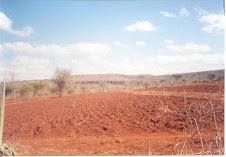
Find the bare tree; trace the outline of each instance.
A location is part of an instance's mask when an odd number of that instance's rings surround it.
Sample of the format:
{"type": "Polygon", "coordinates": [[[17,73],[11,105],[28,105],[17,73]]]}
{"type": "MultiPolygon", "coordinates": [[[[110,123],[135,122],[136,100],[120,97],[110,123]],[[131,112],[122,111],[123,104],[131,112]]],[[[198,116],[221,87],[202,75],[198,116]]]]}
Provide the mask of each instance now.
{"type": "Polygon", "coordinates": [[[146,90],[150,85],[150,83],[148,82],[143,82],[142,85],[146,90]]]}
{"type": "Polygon", "coordinates": [[[103,93],[106,86],[106,82],[105,81],[101,81],[99,85],[101,87],[103,91],[103,93]]]}
{"type": "Polygon", "coordinates": [[[64,90],[67,84],[69,84],[72,78],[71,72],[70,70],[57,68],[55,71],[54,75],[52,79],[52,81],[55,85],[56,84],[59,96],[60,97],[62,97],[63,93],[64,90]]]}
{"type": "Polygon", "coordinates": [[[128,86],[130,90],[136,85],[136,82],[133,80],[131,80],[127,82],[127,86],[128,86]]]}
{"type": "Polygon", "coordinates": [[[12,71],[9,71],[8,73],[10,80],[10,86],[12,90],[11,93],[13,93],[14,99],[16,99],[16,91],[17,89],[16,84],[15,80],[16,82],[16,73],[12,71]]]}
{"type": "Polygon", "coordinates": [[[83,86],[80,86],[80,89],[82,93],[83,93],[87,92],[87,88],[84,84],[83,86]]]}
{"type": "Polygon", "coordinates": [[[10,81],[11,82],[15,82],[16,78],[16,73],[12,71],[7,72],[9,73],[10,81]]]}

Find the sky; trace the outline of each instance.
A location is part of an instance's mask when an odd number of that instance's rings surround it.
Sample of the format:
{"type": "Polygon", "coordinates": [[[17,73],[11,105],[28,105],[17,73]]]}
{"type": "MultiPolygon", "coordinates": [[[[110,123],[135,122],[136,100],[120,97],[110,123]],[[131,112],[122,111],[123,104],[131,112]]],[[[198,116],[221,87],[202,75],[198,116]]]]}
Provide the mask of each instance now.
{"type": "Polygon", "coordinates": [[[224,7],[223,0],[148,0],[139,1],[127,0],[118,0],[114,1],[102,0],[87,0],[83,1],[73,0],[0,0],[0,79],[2,81],[4,69],[8,72],[15,72],[17,80],[50,79],[57,67],[71,70],[74,75],[81,74],[125,74],[129,75],[140,74],[147,74],[158,75],[224,69],[224,7]]]}

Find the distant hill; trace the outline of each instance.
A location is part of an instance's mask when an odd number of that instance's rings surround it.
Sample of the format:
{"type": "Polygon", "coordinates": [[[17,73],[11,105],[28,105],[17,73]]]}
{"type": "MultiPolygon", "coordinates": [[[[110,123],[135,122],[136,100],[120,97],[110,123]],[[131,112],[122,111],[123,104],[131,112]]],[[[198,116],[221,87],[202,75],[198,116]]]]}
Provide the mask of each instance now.
{"type": "MultiPolygon", "coordinates": [[[[143,80],[156,81],[160,79],[173,80],[175,79],[171,76],[174,74],[162,75],[155,75],[147,74],[133,75],[115,74],[88,74],[86,75],[73,75],[73,80],[76,82],[81,82],[88,81],[88,82],[92,81],[96,82],[105,81],[121,81],[126,82],[132,80],[143,80]]],[[[215,76],[224,76],[224,69],[219,70],[203,71],[199,72],[183,73],[179,73],[182,74],[184,79],[191,80],[197,79],[201,80],[202,79],[206,79],[208,74],[213,73],[217,75],[215,76]]],[[[20,82],[33,82],[40,81],[42,80],[33,80],[29,81],[23,80],[25,81],[17,81],[20,82]]],[[[46,79],[44,80],[41,81],[47,82],[51,79],[46,79]]]]}
{"type": "MultiPolygon", "coordinates": [[[[224,76],[224,71],[226,70],[222,69],[221,70],[217,70],[205,71],[198,72],[184,73],[180,73],[182,74],[184,79],[189,80],[200,80],[207,79],[208,74],[213,73],[217,76],[224,76]]],[[[160,79],[163,78],[169,80],[174,80],[174,78],[172,76],[173,74],[169,75],[160,75],[155,77],[156,79],[160,79]]]]}
{"type": "MultiPolygon", "coordinates": [[[[155,80],[164,79],[169,80],[173,80],[175,79],[171,76],[174,74],[164,75],[151,75],[147,74],[139,75],[132,75],[114,74],[92,74],[90,75],[74,75],[74,80],[78,81],[123,81],[138,80],[155,80]]],[[[215,76],[224,76],[224,69],[220,70],[204,71],[200,72],[182,73],[184,79],[188,80],[192,80],[196,79],[199,80],[206,79],[208,74],[213,73],[217,75],[215,76]]]]}

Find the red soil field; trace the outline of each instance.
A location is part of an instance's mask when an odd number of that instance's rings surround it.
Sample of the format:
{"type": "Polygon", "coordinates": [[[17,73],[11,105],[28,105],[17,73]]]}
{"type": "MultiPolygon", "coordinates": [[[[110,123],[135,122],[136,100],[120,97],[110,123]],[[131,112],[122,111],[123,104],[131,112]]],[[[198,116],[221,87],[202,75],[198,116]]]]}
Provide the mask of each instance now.
{"type": "Polygon", "coordinates": [[[5,112],[4,134],[3,139],[6,143],[10,145],[21,155],[161,155],[198,154],[208,154],[218,154],[219,147],[224,148],[223,144],[216,146],[216,127],[221,130],[221,135],[219,141],[224,141],[224,81],[206,83],[156,88],[144,90],[124,91],[97,93],[79,94],[70,96],[65,96],[61,98],[53,97],[30,99],[25,99],[15,102],[11,100],[6,103],[5,112]],[[202,141],[198,133],[197,125],[193,128],[194,120],[190,121],[186,114],[185,106],[189,106],[189,111],[194,117],[201,132],[201,136],[204,142],[204,146],[202,148],[202,141]],[[197,131],[185,142],[186,136],[191,128],[197,131]],[[213,119],[211,108],[211,103],[214,108],[215,118],[213,119]]]}

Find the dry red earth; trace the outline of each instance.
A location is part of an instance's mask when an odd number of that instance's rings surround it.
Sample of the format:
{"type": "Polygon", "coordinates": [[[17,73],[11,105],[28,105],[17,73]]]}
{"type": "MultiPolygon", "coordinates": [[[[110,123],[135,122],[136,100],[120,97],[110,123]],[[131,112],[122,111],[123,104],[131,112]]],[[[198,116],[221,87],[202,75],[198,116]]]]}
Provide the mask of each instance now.
{"type": "MultiPolygon", "coordinates": [[[[192,113],[199,114],[195,107],[209,106],[210,100],[216,110],[217,126],[222,131],[221,140],[224,140],[224,81],[216,82],[169,87],[153,88],[153,89],[122,92],[115,92],[97,93],[81,94],[59,98],[55,97],[28,99],[24,99],[16,102],[12,101],[8,101],[5,108],[4,141],[12,146],[21,155],[159,155],[157,154],[172,155],[179,154],[186,138],[186,134],[191,127],[189,120],[185,115],[184,104],[191,106],[192,113]]],[[[203,140],[207,143],[204,148],[205,152],[210,149],[212,154],[217,154],[217,147],[214,138],[216,135],[216,129],[214,119],[209,115],[205,115],[205,121],[197,117],[197,121],[200,122],[200,129],[203,129],[202,134],[203,140]]],[[[193,137],[189,138],[183,151],[183,154],[194,154],[199,153],[202,149],[200,138],[197,132],[193,137]]]]}

